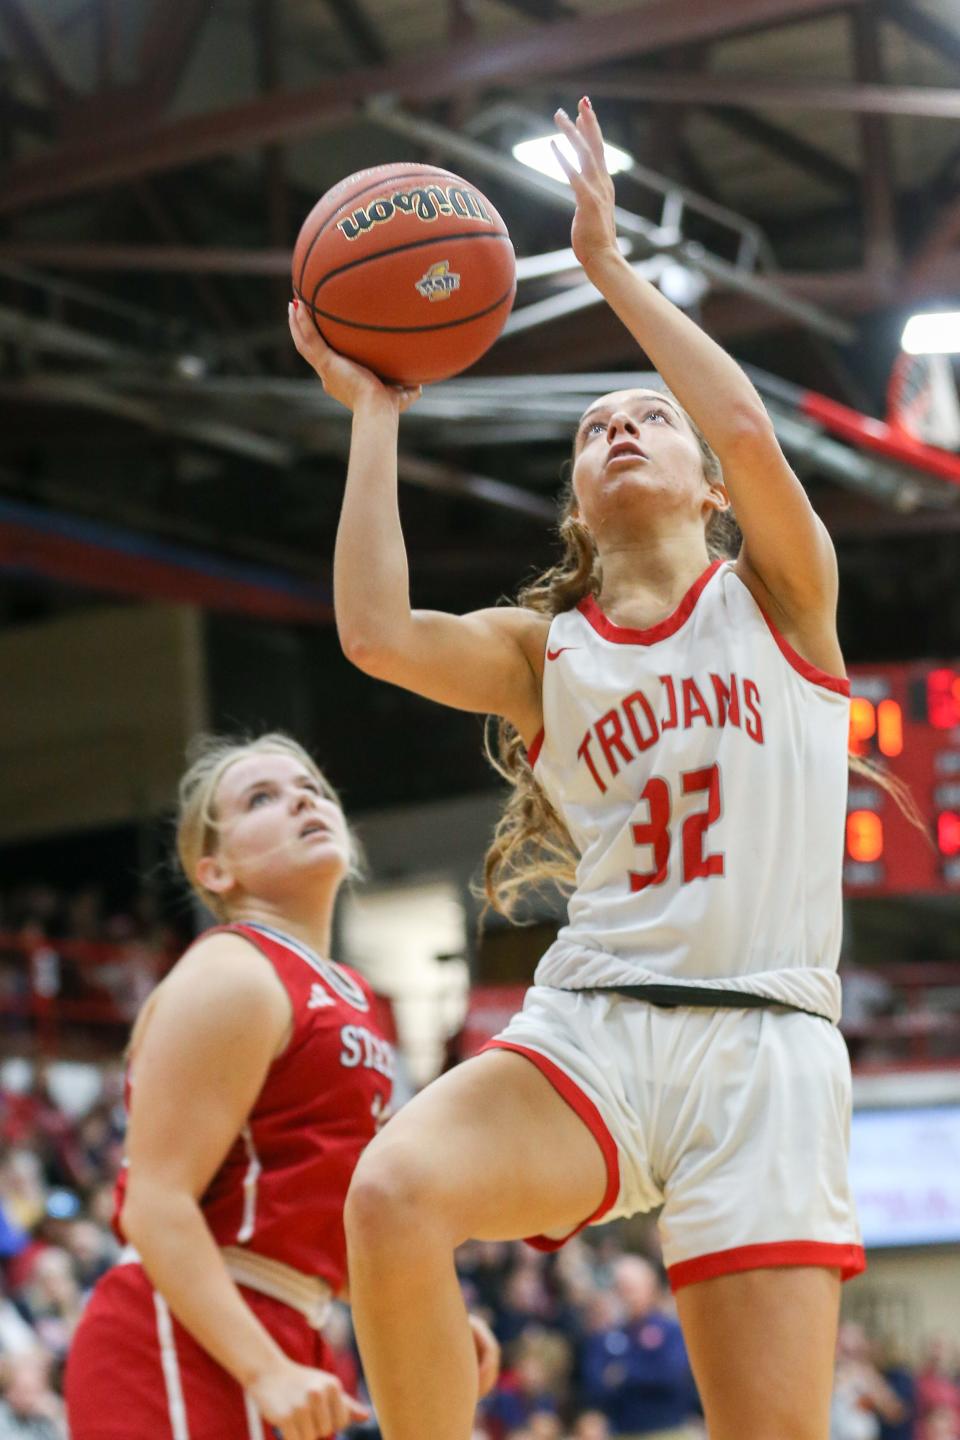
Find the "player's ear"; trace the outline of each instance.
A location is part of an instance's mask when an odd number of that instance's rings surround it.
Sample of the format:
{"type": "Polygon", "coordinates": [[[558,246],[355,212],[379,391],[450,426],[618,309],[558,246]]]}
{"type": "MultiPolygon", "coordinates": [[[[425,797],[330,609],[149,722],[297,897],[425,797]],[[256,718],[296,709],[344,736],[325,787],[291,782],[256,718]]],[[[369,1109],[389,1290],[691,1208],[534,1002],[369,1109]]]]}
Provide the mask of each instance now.
{"type": "Polygon", "coordinates": [[[229,893],[235,882],[235,878],[229,866],[224,863],[221,858],[215,855],[205,855],[198,861],[196,869],[196,880],[202,888],[212,894],[222,897],[229,893]]]}
{"type": "Polygon", "coordinates": [[[706,489],[705,502],[708,508],[707,520],[712,512],[723,512],[731,509],[731,502],[725,486],[721,480],[710,480],[705,478],[705,485],[706,489]]]}

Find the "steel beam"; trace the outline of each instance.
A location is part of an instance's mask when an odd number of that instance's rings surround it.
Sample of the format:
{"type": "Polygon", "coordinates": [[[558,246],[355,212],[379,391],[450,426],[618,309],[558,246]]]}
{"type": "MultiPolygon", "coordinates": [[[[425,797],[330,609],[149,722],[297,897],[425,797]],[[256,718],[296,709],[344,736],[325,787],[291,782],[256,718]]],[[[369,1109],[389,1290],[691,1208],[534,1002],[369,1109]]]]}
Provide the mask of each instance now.
{"type": "Polygon", "coordinates": [[[960,243],[960,201],[956,201],[943,211],[930,231],[912,257],[907,271],[906,293],[912,297],[936,287],[938,275],[942,275],[946,265],[950,267],[955,282],[958,271],[957,256],[952,254],[960,243]]]}
{"type": "Polygon", "coordinates": [[[651,54],[678,44],[712,38],[835,9],[836,0],[725,0],[721,6],[716,0],[648,0],[640,25],[635,7],[604,14],[594,14],[493,41],[484,36],[385,66],[367,67],[333,79],[309,91],[278,94],[207,115],[193,116],[143,131],[129,130],[85,144],[65,145],[48,157],[16,167],[7,175],[0,201],[0,213],[10,213],[162,170],[182,167],[233,151],[298,138],[349,118],[357,105],[381,95],[418,102],[449,98],[469,86],[504,85],[537,76],[561,74],[625,55],[651,54]]]}
{"type": "MultiPolygon", "coordinates": [[[[134,188],[137,201],[160,236],[175,248],[183,239],[178,223],[152,185],[142,180],[134,188]]],[[[205,274],[189,270],[188,277],[200,304],[218,329],[228,331],[236,328],[235,319],[229,307],[220,295],[215,283],[205,274]]]]}
{"type": "Polygon", "coordinates": [[[712,104],[705,108],[715,121],[789,163],[801,169],[848,196],[856,191],[858,177],[855,172],[801,137],[751,112],[732,105],[726,107],[712,104]]]}
{"type": "Polygon", "coordinates": [[[104,364],[129,362],[132,353],[115,343],[59,323],[40,319],[6,307],[0,307],[0,337],[27,351],[56,354],[75,359],[98,362],[104,364]]]}
{"type": "Polygon", "coordinates": [[[0,241],[0,263],[16,262],[74,271],[136,271],[158,273],[208,275],[212,274],[272,277],[290,277],[290,252],[286,249],[270,249],[256,250],[178,245],[119,245],[90,242],[56,242],[0,241]]]}
{"type": "Polygon", "coordinates": [[[799,81],[789,75],[774,77],[745,73],[728,73],[721,76],[688,72],[672,72],[636,70],[612,76],[603,72],[581,76],[580,83],[594,101],[606,99],[655,104],[690,104],[817,112],[828,111],[883,115],[906,115],[945,120],[960,118],[960,89],[862,83],[799,81]]]}
{"type": "Polygon", "coordinates": [[[213,8],[209,0],[155,0],[142,34],[138,59],[139,84],[146,90],[146,109],[156,112],[165,109],[175,92],[203,27],[213,8]]]}
{"type": "Polygon", "coordinates": [[[543,521],[552,522],[556,517],[556,505],[550,500],[536,495],[520,487],[489,477],[465,471],[459,467],[401,450],[398,459],[398,474],[402,480],[420,487],[440,491],[489,504],[543,521]]]}
{"type": "Polygon", "coordinates": [[[327,7],[334,15],[341,29],[349,39],[360,59],[367,64],[384,65],[388,58],[388,51],[379,32],[362,7],[361,0],[326,0],[327,7]]]}
{"type": "MultiPolygon", "coordinates": [[[[605,303],[603,297],[593,284],[587,281],[556,294],[514,309],[506,321],[503,332],[504,339],[525,332],[582,310],[605,303]]],[[[631,266],[634,273],[655,283],[667,261],[664,257],[654,256],[631,266]]]]}
{"type": "MultiPolygon", "coordinates": [[[[658,383],[653,372],[617,371],[596,373],[538,374],[460,378],[429,388],[402,423],[414,444],[434,444],[439,427],[450,423],[459,438],[468,433],[472,443],[493,445],[511,441],[556,443],[568,440],[582,411],[596,396],[624,386],[658,383]]],[[[801,388],[751,367],[749,373],[765,401],[781,445],[802,472],[812,468],[841,485],[906,512],[922,505],[946,512],[960,507],[960,488],[922,470],[855,447],[825,434],[821,425],[798,409],[801,388]]],[[[232,404],[249,417],[259,402],[268,404],[271,415],[283,414],[286,436],[302,447],[339,455],[347,453],[349,416],[312,381],[229,379],[213,380],[202,389],[220,405],[232,404]],[[332,422],[322,437],[305,437],[305,420],[332,422]]],[[[553,519],[553,500],[405,449],[401,453],[401,475],[408,482],[520,511],[538,519],[553,519]]],[[[190,395],[198,399],[197,387],[145,378],[128,382],[120,375],[114,377],[118,392],[165,399],[164,410],[194,424],[184,410],[190,395]]]]}
{"type": "Polygon", "coordinates": [[[55,37],[51,31],[40,7],[24,5],[21,0],[0,0],[0,21],[20,55],[39,80],[50,99],[57,107],[63,107],[76,97],[76,90],[67,77],[67,71],[55,37]]]}
{"type": "MultiPolygon", "coordinates": [[[[862,190],[864,217],[865,264],[868,269],[887,270],[897,266],[899,259],[899,247],[896,223],[896,202],[893,184],[893,156],[887,120],[883,116],[864,114],[859,118],[860,140],[863,159],[862,190]]],[[[854,66],[857,79],[865,83],[876,83],[884,78],[876,13],[865,8],[851,13],[850,19],[854,66]]]]}
{"type": "MultiPolygon", "coordinates": [[[[768,279],[717,257],[696,243],[668,235],[649,221],[617,205],[614,216],[618,232],[634,241],[640,252],[669,254],[704,274],[720,288],[737,291],[791,317],[793,321],[841,343],[850,343],[854,337],[852,329],[834,316],[786,293],[776,280],[768,279]]],[[[387,106],[378,108],[370,113],[386,128],[466,160],[473,168],[490,173],[568,212],[576,207],[570,186],[546,176],[496,150],[437,125],[387,106]]]]}
{"type": "Polygon", "coordinates": [[[946,58],[956,65],[960,65],[960,35],[952,28],[921,9],[910,0],[881,0],[881,7],[884,17],[894,22],[905,32],[921,42],[941,58],[946,58]]]}
{"type": "Polygon", "coordinates": [[[142,426],[150,431],[239,456],[273,468],[290,468],[295,452],[290,444],[214,416],[192,415],[181,406],[173,408],[120,394],[108,385],[68,376],[37,375],[20,382],[4,384],[4,393],[19,404],[38,402],[95,411],[142,426]]]}

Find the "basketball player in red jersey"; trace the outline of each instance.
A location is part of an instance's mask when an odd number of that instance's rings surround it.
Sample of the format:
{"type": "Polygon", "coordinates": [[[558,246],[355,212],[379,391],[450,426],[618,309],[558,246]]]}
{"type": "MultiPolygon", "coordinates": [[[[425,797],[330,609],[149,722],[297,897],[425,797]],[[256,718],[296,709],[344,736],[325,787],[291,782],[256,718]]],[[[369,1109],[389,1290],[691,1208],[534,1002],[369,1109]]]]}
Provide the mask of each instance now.
{"type": "Polygon", "coordinates": [[[849,691],[836,632],[837,568],[831,541],[781,451],[759,396],[735,362],[626,263],[616,247],[614,196],[596,116],[583,99],[575,124],[557,112],[580,169],[563,162],[577,200],[571,243],[587,275],[653,362],[672,394],[625,388],[594,401],[577,427],[561,564],[522,591],[519,604],[457,616],[411,609],[396,490],[397,416],[417,394],[391,389],[329,349],[300,312],[290,311],[293,340],[332,394],[354,412],[351,454],[335,560],[335,607],[343,649],[365,671],[445,704],[501,717],[500,769],[514,787],[487,861],[488,894],[506,913],[520,884],[549,877],[570,879],[569,920],[540,963],[523,1007],[489,1049],[428,1086],[372,1145],[358,1166],[346,1207],[355,1325],[384,1440],[469,1440],[476,1369],[452,1257],[463,1238],[526,1238],[553,1247],[584,1225],[661,1206],[660,1238],[712,1440],[827,1440],[840,1284],[865,1264],[847,1174],[851,1073],[837,1019],[849,691]],[[733,500],[744,539],[735,560],[717,556],[713,542],[733,500]]]}
{"type": "MultiPolygon", "coordinates": [[[[184,872],[199,896],[225,923],[199,937],[149,999],[134,1028],[129,1052],[127,1165],[118,1184],[116,1228],[128,1247],[120,1263],[99,1282],[75,1336],[68,1362],[66,1389],[71,1440],[252,1440],[275,1433],[290,1440],[328,1436],[368,1415],[325,1365],[320,1328],[332,1297],[346,1290],[343,1203],[356,1161],[389,1109],[394,1054],[377,1023],[370,989],[360,976],[327,958],[336,893],[354,861],[354,844],[336,795],[305,750],[284,735],[267,735],[248,743],[210,742],[181,780],[178,852],[184,872]]],[[[485,1327],[474,1321],[483,1386],[488,1387],[496,1373],[496,1347],[485,1327]]]]}

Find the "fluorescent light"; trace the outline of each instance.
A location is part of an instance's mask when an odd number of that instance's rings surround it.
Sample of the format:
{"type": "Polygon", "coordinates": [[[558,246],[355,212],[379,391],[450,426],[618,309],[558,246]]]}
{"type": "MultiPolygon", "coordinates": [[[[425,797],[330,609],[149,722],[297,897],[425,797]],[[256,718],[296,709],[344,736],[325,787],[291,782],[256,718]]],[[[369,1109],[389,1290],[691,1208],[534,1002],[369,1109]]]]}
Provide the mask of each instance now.
{"type": "Polygon", "coordinates": [[[903,350],[911,354],[960,353],[960,311],[916,314],[906,322],[901,341],[903,350]]]}
{"type": "MultiPolygon", "coordinates": [[[[566,137],[558,133],[551,136],[544,136],[519,142],[513,146],[512,152],[515,158],[530,167],[552,178],[566,181],[566,177],[551,147],[551,140],[556,140],[571,162],[576,165],[575,152],[566,137]]],[[[609,173],[614,174],[633,166],[633,157],[618,147],[604,141],[604,155],[609,173]]]]}
{"type": "Polygon", "coordinates": [[[675,305],[682,309],[690,309],[698,305],[707,292],[709,285],[705,277],[699,272],[679,262],[666,260],[662,268],[657,282],[662,294],[675,305]]]}

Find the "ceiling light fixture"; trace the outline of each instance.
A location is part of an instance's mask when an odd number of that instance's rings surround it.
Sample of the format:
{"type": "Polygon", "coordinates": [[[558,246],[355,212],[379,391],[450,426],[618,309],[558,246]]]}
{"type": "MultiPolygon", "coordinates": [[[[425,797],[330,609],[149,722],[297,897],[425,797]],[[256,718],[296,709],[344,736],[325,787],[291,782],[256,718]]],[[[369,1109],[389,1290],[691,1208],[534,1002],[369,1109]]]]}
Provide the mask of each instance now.
{"type": "Polygon", "coordinates": [[[911,354],[943,354],[960,353],[960,311],[916,314],[907,321],[902,334],[901,343],[903,350],[911,354]]]}
{"type": "MultiPolygon", "coordinates": [[[[566,177],[552,149],[551,141],[555,140],[572,163],[576,165],[576,158],[572,147],[566,137],[558,133],[553,135],[538,137],[519,142],[512,147],[513,156],[526,165],[552,178],[566,181],[566,177]]],[[[633,157],[618,147],[604,141],[604,153],[609,173],[615,174],[631,167],[634,162],[633,157]]]]}

